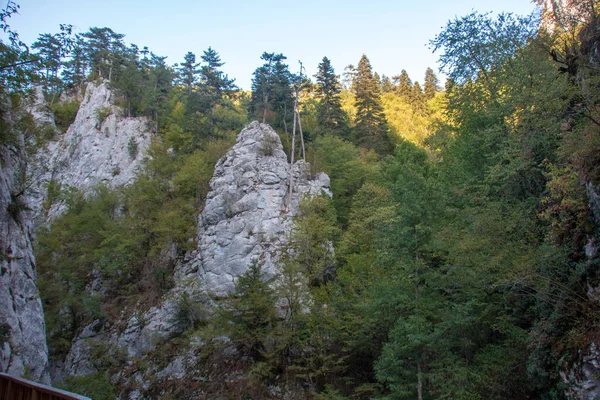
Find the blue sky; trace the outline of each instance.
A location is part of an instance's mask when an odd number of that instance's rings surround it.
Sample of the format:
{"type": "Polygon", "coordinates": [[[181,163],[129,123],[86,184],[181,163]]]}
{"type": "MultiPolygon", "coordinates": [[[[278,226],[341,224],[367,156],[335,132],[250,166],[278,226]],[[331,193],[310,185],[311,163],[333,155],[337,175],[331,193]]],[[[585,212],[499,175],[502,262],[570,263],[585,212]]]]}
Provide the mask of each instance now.
{"type": "Polygon", "coordinates": [[[217,50],[226,64],[223,68],[243,89],[249,89],[253,71],[261,64],[260,56],[264,51],[284,53],[293,72],[298,71],[298,60],[302,61],[309,75],[313,75],[322,57],[327,56],[332,62],[337,74],[341,74],[347,64],[356,64],[363,53],[368,56],[375,71],[390,76],[399,74],[405,68],[413,80],[422,81],[425,70],[429,65],[437,71],[437,55],[433,54],[426,44],[451,20],[474,11],[511,12],[528,15],[536,7],[527,0],[463,0],[453,1],[431,0],[369,0],[328,1],[324,0],[277,1],[265,0],[178,1],[132,0],[16,0],[20,7],[20,15],[14,16],[10,22],[11,27],[17,30],[22,40],[30,44],[42,33],[56,33],[61,22],[75,25],[77,32],[85,32],[90,26],[107,27],[124,34],[126,43],[134,43],[141,47],[147,46],[158,55],[167,56],[170,64],[180,62],[189,50],[199,56],[210,46],[217,50]]]}

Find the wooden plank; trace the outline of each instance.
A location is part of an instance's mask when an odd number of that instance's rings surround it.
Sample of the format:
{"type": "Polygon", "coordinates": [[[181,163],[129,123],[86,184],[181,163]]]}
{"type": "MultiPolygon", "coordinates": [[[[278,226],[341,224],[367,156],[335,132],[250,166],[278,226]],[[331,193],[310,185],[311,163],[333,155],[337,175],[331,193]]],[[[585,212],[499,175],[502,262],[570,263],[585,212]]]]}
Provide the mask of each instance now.
{"type": "Polygon", "coordinates": [[[10,399],[15,398],[21,400],[41,400],[45,399],[66,400],[92,400],[88,397],[79,395],[49,386],[45,385],[25,379],[12,376],[5,373],[0,373],[0,394],[5,398],[10,399]]]}

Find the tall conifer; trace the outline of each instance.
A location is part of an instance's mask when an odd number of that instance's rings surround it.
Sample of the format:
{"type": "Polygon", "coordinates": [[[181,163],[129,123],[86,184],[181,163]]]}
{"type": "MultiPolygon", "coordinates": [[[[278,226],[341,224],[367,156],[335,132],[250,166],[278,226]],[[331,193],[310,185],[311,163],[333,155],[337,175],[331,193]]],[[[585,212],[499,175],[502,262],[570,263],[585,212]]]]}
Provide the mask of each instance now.
{"type": "Polygon", "coordinates": [[[340,99],[341,85],[338,77],[335,73],[330,61],[326,56],[318,66],[318,71],[315,76],[317,83],[317,92],[320,100],[317,118],[319,124],[322,128],[324,132],[333,133],[340,135],[344,135],[347,127],[346,115],[342,109],[340,99]]]}
{"type": "Polygon", "coordinates": [[[356,99],[356,131],[355,135],[357,144],[373,149],[380,154],[385,154],[391,152],[391,147],[388,136],[388,128],[380,98],[380,86],[373,74],[371,65],[366,55],[363,55],[359,62],[354,87],[354,92],[356,99]]]}

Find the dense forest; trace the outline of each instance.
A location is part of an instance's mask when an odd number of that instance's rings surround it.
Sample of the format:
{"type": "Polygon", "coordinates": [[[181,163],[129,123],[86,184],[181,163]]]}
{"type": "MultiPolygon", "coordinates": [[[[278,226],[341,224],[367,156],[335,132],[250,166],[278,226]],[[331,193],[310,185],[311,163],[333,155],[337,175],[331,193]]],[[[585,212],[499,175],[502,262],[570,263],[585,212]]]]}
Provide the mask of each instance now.
{"type": "MultiPolygon", "coordinates": [[[[600,232],[597,186],[600,182],[600,16],[596,0],[577,0],[546,13],[523,16],[473,13],[451,21],[429,42],[447,79],[442,88],[432,68],[424,71],[423,87],[400,68],[397,76],[378,75],[366,55],[340,73],[324,56],[314,77],[306,76],[302,65],[288,65],[284,54],[264,52],[253,76],[251,92],[241,91],[221,69],[225,61],[210,47],[198,57],[190,51],[179,64],[171,65],[147,48],[124,44],[124,35],[102,27],[74,35],[71,25],[61,25],[58,33],[43,34],[28,48],[10,28],[10,15],[19,8],[11,1],[0,17],[9,42],[0,43],[1,121],[0,140],[14,143],[15,130],[26,133],[25,149],[33,154],[66,130],[75,117],[84,83],[108,82],[125,117],[146,117],[154,138],[135,183],[121,188],[96,187],[91,194],[49,183],[46,209],[60,201],[67,210],[37,232],[35,245],[39,285],[44,306],[50,355],[55,360],[63,360],[76,333],[93,319],[117,321],[124,307],[152,307],[173,285],[172,269],[193,247],[197,215],[206,198],[215,163],[235,141],[236,134],[251,120],[267,123],[277,130],[289,158],[310,161],[312,171],[328,173],[333,195],[304,200],[291,232],[290,249],[281,260],[278,284],[266,280],[258,262],[237,280],[235,293],[225,298],[178,297],[177,332],[151,355],[156,363],[175,349],[202,343],[206,362],[196,368],[213,377],[234,366],[214,362],[224,347],[234,343],[245,378],[226,383],[217,379],[152,389],[156,398],[183,398],[199,388],[219,399],[225,389],[234,398],[277,398],[269,388],[278,385],[292,389],[294,398],[343,399],[562,399],[567,388],[560,376],[600,335],[597,243],[600,232]],[[34,87],[41,87],[58,129],[38,125],[22,110],[34,87]],[[106,286],[104,291],[85,290],[99,275],[106,286]],[[8,114],[21,116],[9,129],[3,117],[8,114]]],[[[126,367],[126,360],[99,346],[96,374],[65,379],[63,387],[101,399],[112,398],[124,390],[108,378],[126,367]]],[[[128,150],[135,157],[136,142],[128,150]]]]}

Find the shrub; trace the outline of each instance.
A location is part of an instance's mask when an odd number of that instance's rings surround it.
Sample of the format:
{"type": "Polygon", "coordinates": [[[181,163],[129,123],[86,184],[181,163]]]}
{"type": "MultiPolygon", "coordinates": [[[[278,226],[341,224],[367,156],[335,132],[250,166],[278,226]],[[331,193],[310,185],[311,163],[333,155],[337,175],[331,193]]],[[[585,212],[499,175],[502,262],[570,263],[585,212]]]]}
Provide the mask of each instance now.
{"type": "Polygon", "coordinates": [[[47,192],[46,199],[43,203],[43,207],[46,212],[48,212],[53,204],[60,199],[61,191],[61,184],[54,179],[51,179],[46,185],[47,192]]]}
{"type": "Polygon", "coordinates": [[[2,344],[6,342],[10,339],[11,328],[10,327],[7,323],[3,323],[1,324],[0,325],[0,344],[2,344]]]}
{"type": "Polygon", "coordinates": [[[115,389],[111,384],[109,375],[104,373],[99,372],[84,376],[71,377],[66,379],[63,386],[63,389],[90,397],[96,400],[112,400],[118,397],[115,389]]]}
{"type": "Polygon", "coordinates": [[[269,134],[265,134],[259,150],[265,156],[272,156],[274,155],[276,150],[277,150],[278,138],[277,136],[269,134]]]}
{"type": "Polygon", "coordinates": [[[54,117],[57,128],[63,132],[65,132],[74,121],[76,117],[77,113],[79,109],[80,103],[77,99],[74,99],[69,101],[64,102],[60,102],[54,103],[51,107],[54,117]]]}
{"type": "Polygon", "coordinates": [[[207,298],[200,295],[190,295],[184,292],[179,295],[175,301],[175,308],[173,318],[173,322],[181,333],[188,329],[195,327],[196,324],[208,318],[208,313],[207,298]]]}
{"type": "Polygon", "coordinates": [[[97,127],[100,127],[102,124],[108,117],[112,112],[112,108],[109,106],[105,106],[100,108],[95,112],[97,123],[97,127]]]}
{"type": "Polygon", "coordinates": [[[138,152],[138,144],[134,137],[133,136],[129,139],[128,143],[127,148],[130,159],[134,161],[137,156],[138,152]]]}

